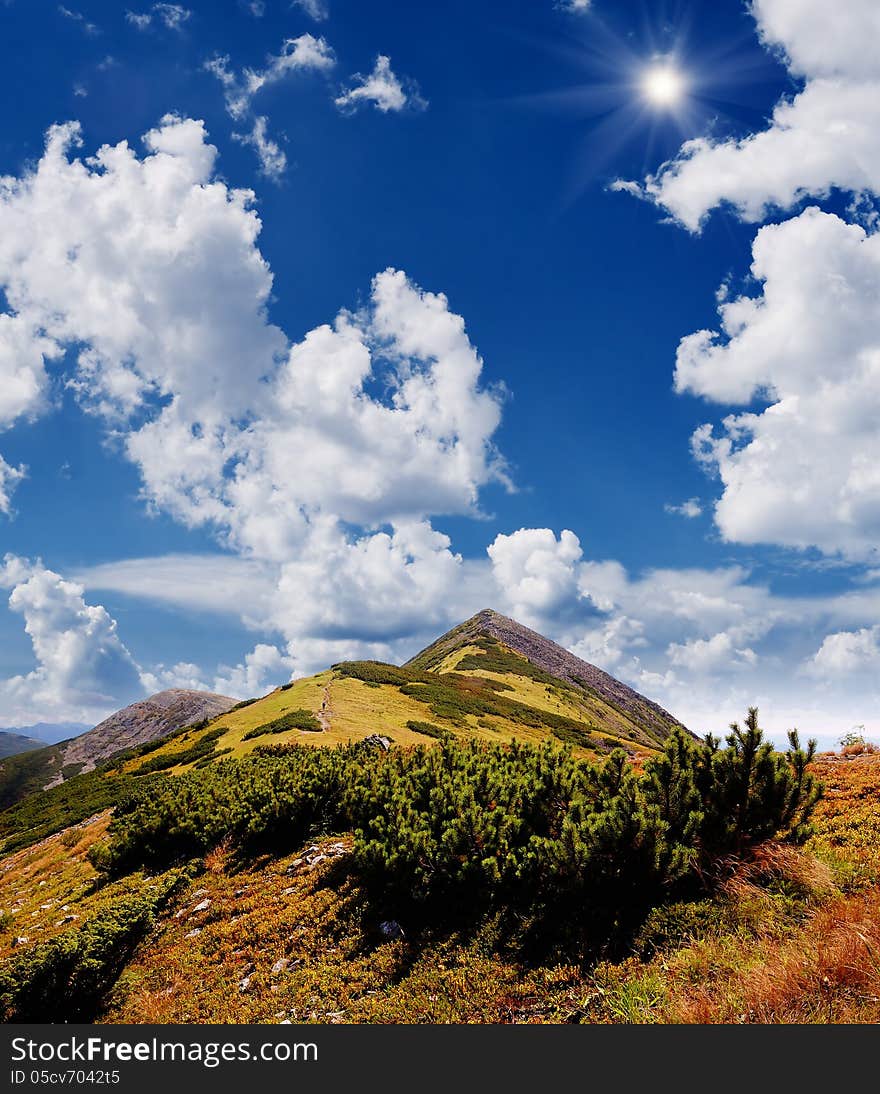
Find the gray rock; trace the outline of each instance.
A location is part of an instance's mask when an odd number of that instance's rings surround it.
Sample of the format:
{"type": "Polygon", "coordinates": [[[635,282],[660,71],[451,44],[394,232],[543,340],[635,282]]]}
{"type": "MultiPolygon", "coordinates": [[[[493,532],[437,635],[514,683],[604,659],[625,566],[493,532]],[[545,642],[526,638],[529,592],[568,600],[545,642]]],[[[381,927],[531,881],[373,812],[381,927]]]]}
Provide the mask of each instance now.
{"type": "Polygon", "coordinates": [[[285,958],[280,958],[273,964],[271,971],[274,974],[278,974],[284,971],[289,964],[289,960],[285,958]]]}
{"type": "Polygon", "coordinates": [[[360,742],[361,746],[380,751],[387,751],[391,748],[392,742],[390,738],[377,734],[371,734],[365,738],[360,742]]]}
{"type": "Polygon", "coordinates": [[[207,910],[211,905],[211,899],[205,898],[198,904],[192,909],[193,913],[201,912],[207,910]]]}
{"type": "Polygon", "coordinates": [[[384,938],[389,939],[402,939],[404,937],[404,932],[400,924],[395,920],[387,920],[379,924],[379,929],[384,938]]]}

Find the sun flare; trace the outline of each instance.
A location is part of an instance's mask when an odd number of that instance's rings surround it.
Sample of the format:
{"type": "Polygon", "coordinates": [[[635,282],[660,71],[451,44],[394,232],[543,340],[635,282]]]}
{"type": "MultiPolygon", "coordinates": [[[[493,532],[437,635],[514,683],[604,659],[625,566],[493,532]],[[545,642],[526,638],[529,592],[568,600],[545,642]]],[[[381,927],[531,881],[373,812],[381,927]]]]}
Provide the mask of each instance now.
{"type": "Polygon", "coordinates": [[[682,73],[672,65],[665,63],[654,65],[643,74],[641,82],[641,90],[644,97],[653,105],[657,107],[671,107],[680,102],[686,91],[686,80],[682,73]]]}

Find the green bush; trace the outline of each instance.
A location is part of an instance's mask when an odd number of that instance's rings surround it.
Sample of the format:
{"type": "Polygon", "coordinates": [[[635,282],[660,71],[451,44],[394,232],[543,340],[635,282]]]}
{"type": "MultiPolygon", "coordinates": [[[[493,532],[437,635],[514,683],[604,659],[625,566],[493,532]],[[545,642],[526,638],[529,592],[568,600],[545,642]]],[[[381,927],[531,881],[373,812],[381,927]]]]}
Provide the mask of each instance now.
{"type": "Polygon", "coordinates": [[[154,772],[163,771],[175,766],[188,764],[208,758],[215,754],[216,743],[227,731],[227,727],[219,726],[203,734],[184,750],[174,750],[152,757],[134,769],[134,773],[139,776],[154,772]]]}
{"type": "Polygon", "coordinates": [[[810,819],[823,790],[807,769],[815,754],[815,741],[802,750],[796,731],[789,733],[789,750],[782,755],[763,739],[756,708],[750,708],[743,728],[734,722],[723,750],[711,735],[702,743],[695,742],[679,729],[671,731],[663,753],[645,763],[644,798],[655,808],[673,840],[690,848],[690,855],[705,864],[726,854],[742,854],[748,847],[777,835],[791,842],[803,842],[811,833],[810,819]]]}
{"type": "Polygon", "coordinates": [[[162,868],[200,856],[228,839],[244,853],[281,852],[293,849],[310,834],[342,825],[342,781],[347,768],[357,764],[354,751],[294,747],[238,760],[224,760],[164,781],[147,797],[131,798],[120,803],[110,828],[111,840],[90,855],[95,866],[117,876],[140,867],[162,868]]]}
{"type": "Polygon", "coordinates": [[[156,888],[122,897],[81,926],[70,929],[13,957],[0,968],[0,1008],[5,1022],[91,1022],[95,1017],[103,1001],[137,946],[150,931],[156,913],[168,900],[183,879],[180,875],[173,875],[156,888]]]}
{"type": "Polygon", "coordinates": [[[146,791],[158,775],[139,780],[130,775],[112,775],[96,770],[72,778],[56,787],[31,795],[0,813],[0,835],[4,855],[21,849],[116,805],[119,800],[129,797],[141,783],[146,791]]]}
{"type": "MultiPolygon", "coordinates": [[[[809,817],[821,791],[806,770],[814,747],[801,751],[795,735],[784,757],[763,742],[755,711],[750,711],[745,730],[734,726],[723,750],[716,741],[697,742],[679,729],[671,733],[663,751],[636,774],[619,748],[601,765],[589,763],[556,746],[465,742],[444,734],[438,746],[386,752],[353,746],[335,750],[285,746],[263,747],[250,758],[221,762],[160,783],[151,794],[121,803],[111,827],[110,844],[94,854],[92,862],[114,874],[140,867],[160,868],[198,856],[226,840],[242,854],[283,853],[318,833],[354,831],[352,865],[378,911],[410,911],[448,921],[450,908],[473,920],[494,906],[532,919],[548,937],[565,938],[581,947],[606,938],[630,936],[652,907],[710,876],[716,859],[746,852],[751,845],[774,836],[800,841],[809,833],[809,817]]],[[[415,721],[409,727],[432,736],[444,732],[432,724],[415,721]]]]}
{"type": "Polygon", "coordinates": [[[408,720],[406,724],[407,728],[416,733],[432,738],[440,740],[450,736],[449,731],[443,729],[431,723],[417,720],[408,720]]]}
{"type": "Polygon", "coordinates": [[[295,729],[311,732],[320,732],[322,728],[321,723],[312,712],[304,709],[300,709],[288,712],[276,719],[258,726],[245,733],[242,739],[247,740],[254,739],[264,735],[279,734],[295,729]]]}

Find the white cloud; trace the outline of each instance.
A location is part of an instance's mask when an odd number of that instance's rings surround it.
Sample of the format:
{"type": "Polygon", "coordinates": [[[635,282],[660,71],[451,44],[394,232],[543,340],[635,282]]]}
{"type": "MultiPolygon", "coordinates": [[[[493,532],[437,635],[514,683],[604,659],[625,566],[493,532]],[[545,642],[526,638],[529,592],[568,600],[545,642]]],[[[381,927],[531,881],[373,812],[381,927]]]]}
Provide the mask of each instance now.
{"type": "Polygon", "coordinates": [[[557,617],[578,598],[577,567],[583,554],[578,538],[569,530],[562,531],[558,539],[551,529],[521,529],[509,535],[499,534],[487,550],[492,565],[494,578],[503,591],[507,608],[517,619],[539,628],[546,619],[557,617]]]}
{"type": "Polygon", "coordinates": [[[146,30],[153,24],[154,20],[163,24],[166,28],[177,31],[181,31],[184,24],[192,17],[192,12],[178,4],[168,3],[155,3],[148,11],[141,13],[126,11],[126,20],[140,30],[146,30]]]}
{"type": "Polygon", "coordinates": [[[329,12],[328,5],[325,0],[292,0],[293,5],[301,9],[314,20],[319,21],[325,21],[329,16],[329,12]]]}
{"type": "Polygon", "coordinates": [[[240,74],[231,69],[229,56],[218,54],[208,60],[203,67],[217,78],[222,85],[227,113],[238,123],[250,120],[251,127],[248,133],[233,132],[233,139],[254,148],[263,174],[274,181],[279,181],[287,166],[287,156],[276,140],[269,135],[267,116],[252,116],[252,100],[266,86],[281,81],[293,72],[328,71],[336,64],[333,51],[324,39],[305,34],[293,39],[285,40],[279,55],[268,55],[264,70],[245,68],[240,74]]]}
{"type": "Polygon", "coordinates": [[[399,112],[405,109],[421,110],[426,108],[428,104],[421,96],[417,85],[412,80],[399,78],[391,69],[390,58],[381,54],[377,56],[373,71],[368,74],[354,74],[351,86],[341,92],[335,100],[337,107],[344,112],[353,112],[363,105],[371,104],[382,113],[399,112]]]}
{"type": "Polygon", "coordinates": [[[59,5],[58,10],[61,15],[70,20],[79,24],[85,33],[91,36],[95,36],[101,33],[100,27],[90,21],[79,11],[68,8],[63,5],[59,5]]]}
{"type": "Polygon", "coordinates": [[[26,476],[26,468],[22,465],[17,467],[10,465],[0,454],[0,512],[8,517],[12,514],[11,501],[15,489],[26,476]]]}
{"type": "Polygon", "coordinates": [[[809,76],[831,76],[843,73],[855,76],[874,76],[880,67],[876,45],[880,32],[880,10],[874,0],[848,0],[834,11],[834,18],[829,19],[828,0],[751,0],[751,8],[763,40],[771,47],[783,52],[793,73],[809,76]]]}
{"type": "Polygon", "coordinates": [[[683,643],[671,643],[667,651],[671,665],[679,668],[683,668],[704,678],[721,670],[728,672],[742,668],[751,668],[756,664],[757,658],[755,651],[748,647],[737,648],[731,636],[725,632],[720,632],[707,639],[692,639],[683,643]]]}
{"type": "Polygon", "coordinates": [[[557,5],[561,10],[576,14],[583,14],[589,11],[592,5],[592,0],[557,0],[557,5]]]}
{"type": "MultiPolygon", "coordinates": [[[[53,340],[40,333],[23,314],[0,313],[0,429],[8,428],[20,418],[33,418],[45,409],[48,385],[45,362],[56,358],[61,351],[53,340]]],[[[4,243],[0,238],[0,255],[4,254],[4,243]]],[[[0,204],[4,192],[0,187],[0,204]]]]}
{"type": "Polygon", "coordinates": [[[700,501],[697,497],[693,497],[684,501],[678,505],[669,503],[664,505],[664,511],[671,515],[678,515],[688,519],[694,519],[702,515],[703,509],[700,501]]]}
{"type": "Polygon", "coordinates": [[[808,674],[831,680],[859,673],[869,673],[875,682],[880,664],[880,626],[875,625],[854,631],[842,631],[827,635],[818,650],[805,666],[808,674]]]}
{"type": "Polygon", "coordinates": [[[187,662],[179,662],[171,666],[157,665],[153,671],[144,673],[142,677],[146,690],[152,693],[171,688],[181,688],[215,693],[240,698],[260,696],[290,679],[293,661],[276,647],[265,643],[258,643],[238,666],[220,666],[211,682],[199,664],[187,662]]]}
{"type": "Polygon", "coordinates": [[[169,117],[145,137],[147,155],[140,161],[126,143],[101,148],[88,165],[67,155],[80,139],[76,124],[51,128],[45,153],[35,170],[5,181],[0,193],[0,282],[11,310],[0,318],[0,368],[13,375],[12,394],[5,392],[0,412],[8,423],[17,415],[36,414],[45,400],[46,381],[41,358],[59,355],[67,345],[78,347],[72,386],[92,412],[121,420],[173,395],[167,409],[179,422],[198,407],[201,435],[190,434],[190,453],[204,472],[208,446],[205,435],[222,417],[243,412],[287,341],[264,317],[272,277],[254,244],[260,225],[250,206],[251,192],[232,190],[211,178],[216,150],[205,141],[203,123],[169,117]]]}
{"type": "Polygon", "coordinates": [[[287,163],[287,156],[275,140],[269,137],[267,129],[268,119],[264,116],[259,116],[254,119],[252,130],[246,134],[233,133],[233,139],[243,144],[252,146],[257,154],[261,173],[274,181],[278,181],[286,169],[287,163]]]}
{"type": "Polygon", "coordinates": [[[729,202],[745,220],[758,221],[772,208],[789,209],[806,195],[822,196],[834,187],[854,192],[880,190],[880,20],[880,12],[874,0],[849,0],[829,14],[826,0],[754,0],[751,7],[764,42],[779,50],[794,74],[806,78],[805,88],[791,99],[783,99],[777,106],[767,130],[738,140],[716,141],[703,137],[687,142],[674,159],[646,181],[644,192],[694,232],[712,208],[729,202]]]}
{"type": "MultiPolygon", "coordinates": [[[[270,570],[278,592],[278,610],[246,602],[267,629],[280,633],[301,663],[308,642],[377,641],[374,635],[445,623],[457,602],[464,567],[429,521],[432,514],[477,514],[482,485],[507,479],[491,438],[500,421],[501,394],[481,386],[482,361],[444,295],[421,291],[400,271],[386,270],[375,277],[368,300],[357,313],[344,311],[291,346],[265,315],[272,277],[255,243],[260,226],[247,192],[231,190],[213,176],[215,154],[200,123],[168,116],[148,137],[142,159],[126,144],[103,148],[88,162],[69,158],[77,127],[54,128],[45,155],[32,171],[8,182],[0,200],[0,277],[16,327],[37,364],[43,342],[56,354],[73,347],[71,383],[84,407],[110,427],[116,442],[141,472],[145,501],[188,525],[213,528],[224,544],[270,570]]],[[[103,587],[123,588],[130,577],[117,568],[83,575],[103,587]]],[[[152,571],[152,594],[161,597],[162,574],[152,571]]],[[[188,600],[205,599],[204,586],[195,581],[188,600]]]]}
{"type": "Polygon", "coordinates": [[[258,696],[265,693],[272,687],[290,680],[293,661],[274,646],[259,642],[251,652],[247,654],[243,663],[230,670],[221,670],[220,674],[215,678],[213,691],[234,696],[258,696]]]}
{"type": "Polygon", "coordinates": [[[254,96],[267,86],[278,82],[297,71],[329,71],[336,63],[333,51],[326,41],[307,33],[284,41],[280,53],[267,56],[265,67],[260,70],[245,68],[240,74],[231,69],[229,56],[216,55],[205,63],[204,67],[218,79],[223,87],[227,112],[239,122],[248,116],[254,96]]]}
{"type": "Polygon", "coordinates": [[[9,608],[23,617],[37,664],[32,672],[0,681],[0,703],[5,721],[49,720],[59,717],[89,720],[144,694],[139,669],[117,634],[115,622],[103,607],[85,604],[83,587],[42,566],[7,554],[0,570],[0,587],[10,589],[9,608]]]}
{"type": "Polygon", "coordinates": [[[254,626],[266,624],[277,585],[276,569],[257,562],[232,555],[216,554],[173,554],[162,556],[130,559],[96,565],[74,571],[72,578],[90,592],[114,592],[192,611],[235,616],[254,626]]]}
{"type": "Polygon", "coordinates": [[[157,665],[152,671],[142,672],[142,679],[146,693],[151,694],[170,689],[183,689],[201,691],[211,691],[209,684],[205,681],[203,671],[197,664],[188,662],[179,662],[171,666],[157,665]]]}
{"type": "Polygon", "coordinates": [[[693,442],[697,456],[720,476],[724,489],[715,511],[715,520],[726,539],[748,543],[769,542],[800,548],[815,546],[826,552],[867,559],[876,553],[880,535],[880,474],[876,455],[880,449],[880,237],[813,208],[798,217],[760,230],[754,242],[752,273],[763,285],[760,296],[735,298],[720,305],[721,333],[701,331],[684,339],[678,350],[676,389],[727,403],[748,403],[757,396],[771,403],[766,409],[726,417],[717,436],[710,425],[699,429],[693,442]]]}

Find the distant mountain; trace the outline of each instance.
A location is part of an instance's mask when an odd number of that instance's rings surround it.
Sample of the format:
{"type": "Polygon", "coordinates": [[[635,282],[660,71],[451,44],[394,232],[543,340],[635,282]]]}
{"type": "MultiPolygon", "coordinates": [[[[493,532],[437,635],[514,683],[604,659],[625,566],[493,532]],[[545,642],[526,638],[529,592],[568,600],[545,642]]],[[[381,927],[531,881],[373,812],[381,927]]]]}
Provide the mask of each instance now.
{"type": "Polygon", "coordinates": [[[117,752],[154,741],[176,730],[225,713],[239,701],[233,698],[213,693],[181,689],[169,689],[132,704],[115,713],[87,732],[69,742],[63,749],[62,765],[81,765],[80,771],[91,771],[98,761],[108,758],[117,752]]]}
{"type": "Polygon", "coordinates": [[[0,759],[29,751],[46,747],[47,742],[13,732],[0,730],[0,759]]]}
{"type": "Polygon", "coordinates": [[[30,751],[21,750],[0,759],[0,811],[36,792],[58,786],[75,775],[93,770],[97,763],[119,752],[157,740],[177,730],[214,718],[236,705],[237,699],[211,693],[171,688],[133,704],[117,712],[79,736],[49,745],[39,741],[30,751]]]}
{"type": "Polygon", "coordinates": [[[0,727],[0,733],[9,733],[29,737],[37,740],[43,745],[52,744],[68,740],[92,728],[91,723],[71,722],[62,722],[56,723],[40,722],[32,725],[0,727]]]}

